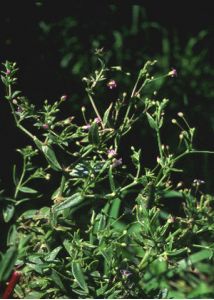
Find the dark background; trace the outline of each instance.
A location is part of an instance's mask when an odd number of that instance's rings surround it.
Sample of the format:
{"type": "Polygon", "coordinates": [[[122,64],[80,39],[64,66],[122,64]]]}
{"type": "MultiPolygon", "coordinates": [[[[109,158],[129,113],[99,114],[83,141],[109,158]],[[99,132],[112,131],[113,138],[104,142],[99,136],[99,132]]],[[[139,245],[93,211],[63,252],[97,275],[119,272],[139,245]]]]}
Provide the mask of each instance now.
{"type": "MultiPolygon", "coordinates": [[[[189,2],[172,1],[136,2],[116,1],[112,2],[90,1],[71,1],[22,1],[17,2],[0,1],[0,61],[1,65],[5,60],[15,61],[20,69],[18,76],[18,88],[34,103],[40,105],[43,100],[48,99],[53,102],[63,94],[70,96],[66,107],[78,115],[81,105],[87,102],[81,78],[93,69],[92,50],[94,46],[104,46],[105,50],[111,52],[110,63],[126,65],[133,73],[148,58],[160,58],[161,70],[166,71],[172,67],[176,67],[179,75],[174,82],[167,85],[160,90],[162,94],[175,100],[175,104],[170,106],[169,111],[170,117],[174,117],[177,111],[183,111],[188,115],[192,125],[197,127],[197,137],[196,144],[199,149],[208,149],[213,150],[213,132],[214,128],[213,111],[213,97],[214,93],[213,78],[213,50],[214,28],[212,1],[193,1],[191,6],[189,2]],[[188,41],[198,35],[203,30],[207,32],[207,36],[188,57],[188,51],[184,52],[188,41]],[[121,47],[113,34],[116,31],[120,33],[123,41],[121,47]],[[175,37],[178,42],[180,59],[174,55],[175,43],[175,37]],[[194,57],[199,58],[199,62],[194,67],[191,63],[194,57]],[[162,28],[163,36],[155,27],[162,28]],[[203,60],[201,54],[205,49],[206,53],[203,60]],[[186,55],[187,59],[181,63],[181,58],[186,55]],[[82,65],[74,64],[78,61],[83,62],[82,65]],[[167,43],[171,48],[167,53],[167,43]],[[154,24],[146,30],[148,24],[154,24]],[[134,3],[138,8],[133,10],[134,3]],[[165,37],[165,48],[162,46],[165,37]]],[[[1,187],[10,191],[12,166],[19,158],[14,150],[30,142],[15,127],[8,105],[4,98],[4,88],[1,83],[0,92],[0,135],[1,139],[0,156],[0,169],[1,187]]],[[[214,191],[212,183],[213,173],[213,158],[206,156],[197,156],[192,160],[185,160],[184,165],[189,166],[189,170],[184,174],[186,180],[189,184],[195,178],[206,179],[207,183],[205,188],[208,193],[214,191]]],[[[145,152],[145,163],[151,163],[153,154],[153,139],[148,134],[145,152]]],[[[174,142],[173,133],[166,130],[165,137],[167,143],[174,142]]],[[[139,138],[134,132],[127,140],[127,144],[135,141],[139,138]]],[[[147,135],[142,129],[142,137],[147,135]]]]}

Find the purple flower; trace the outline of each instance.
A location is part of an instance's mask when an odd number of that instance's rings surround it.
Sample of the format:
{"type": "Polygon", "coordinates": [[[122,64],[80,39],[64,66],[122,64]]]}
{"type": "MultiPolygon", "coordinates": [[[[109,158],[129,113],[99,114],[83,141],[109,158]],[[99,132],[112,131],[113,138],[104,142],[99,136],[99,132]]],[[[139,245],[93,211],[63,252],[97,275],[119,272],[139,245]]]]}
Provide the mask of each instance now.
{"type": "Polygon", "coordinates": [[[101,121],[102,120],[98,117],[97,116],[94,120],[95,123],[99,124],[101,121]]]}
{"type": "Polygon", "coordinates": [[[113,89],[117,87],[117,84],[115,80],[111,80],[107,83],[107,87],[110,89],[113,89]]]}
{"type": "Polygon", "coordinates": [[[177,77],[177,71],[174,67],[168,74],[168,76],[175,77],[177,77]]]}
{"type": "Polygon", "coordinates": [[[44,124],[42,125],[43,129],[47,130],[49,127],[49,125],[48,124],[44,124]]]}
{"type": "Polygon", "coordinates": [[[62,95],[60,99],[61,101],[65,101],[66,100],[68,96],[66,95],[62,95]]]}
{"type": "Polygon", "coordinates": [[[111,158],[117,155],[116,150],[112,149],[108,149],[107,152],[109,158],[111,158]]]}
{"type": "Polygon", "coordinates": [[[122,158],[118,158],[120,159],[114,159],[112,166],[113,168],[116,167],[117,167],[122,164],[122,158]]]}
{"type": "Polygon", "coordinates": [[[81,127],[85,130],[89,130],[91,126],[90,124],[87,124],[81,127]]]}

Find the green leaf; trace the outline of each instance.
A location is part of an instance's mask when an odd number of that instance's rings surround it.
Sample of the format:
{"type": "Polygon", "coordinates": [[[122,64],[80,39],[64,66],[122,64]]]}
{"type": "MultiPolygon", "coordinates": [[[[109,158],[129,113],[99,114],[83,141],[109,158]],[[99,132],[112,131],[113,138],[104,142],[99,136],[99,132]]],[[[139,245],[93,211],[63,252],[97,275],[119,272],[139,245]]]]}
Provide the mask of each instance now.
{"type": "Polygon", "coordinates": [[[119,216],[119,212],[121,204],[121,199],[117,198],[115,199],[114,199],[111,205],[110,211],[109,214],[109,223],[113,223],[118,217],[119,216]]]}
{"type": "Polygon", "coordinates": [[[106,125],[107,125],[109,117],[109,116],[113,103],[111,103],[107,110],[105,112],[103,118],[103,124],[106,125]]]}
{"type": "Polygon", "coordinates": [[[63,210],[67,208],[71,208],[72,206],[72,208],[76,206],[84,201],[84,197],[79,193],[75,193],[75,194],[69,197],[65,198],[65,199],[62,203],[58,204],[57,204],[53,207],[54,211],[59,212],[57,211],[63,210]]]}
{"type": "Polygon", "coordinates": [[[112,169],[112,165],[111,167],[110,165],[108,174],[110,186],[111,190],[111,192],[115,192],[116,188],[115,187],[114,179],[112,169]]]}
{"type": "Polygon", "coordinates": [[[178,198],[182,198],[183,196],[183,194],[181,192],[173,190],[169,190],[167,191],[163,191],[159,192],[159,195],[164,198],[175,198],[173,197],[178,198]]]}
{"type": "Polygon", "coordinates": [[[18,184],[18,180],[16,174],[16,165],[14,165],[13,168],[13,182],[15,186],[18,184]]]}
{"type": "Polygon", "coordinates": [[[44,292],[32,291],[30,292],[26,295],[24,299],[42,299],[45,294],[44,292]]]}
{"type": "Polygon", "coordinates": [[[14,214],[15,210],[15,209],[14,205],[9,204],[4,208],[3,209],[3,217],[5,222],[8,223],[12,218],[14,214]]]}
{"type": "Polygon", "coordinates": [[[146,113],[149,124],[151,128],[157,130],[158,128],[156,123],[153,117],[148,113],[146,113]]]}
{"type": "Polygon", "coordinates": [[[38,193],[38,191],[34,189],[27,187],[23,187],[25,186],[21,187],[20,186],[19,191],[20,191],[24,193],[27,193],[34,194],[38,193]]]}
{"type": "Polygon", "coordinates": [[[53,261],[55,259],[62,248],[62,246],[59,246],[57,247],[49,253],[47,257],[46,256],[46,261],[53,261]]]}
{"type": "Polygon", "coordinates": [[[89,130],[88,136],[89,142],[90,143],[94,145],[98,145],[100,141],[99,132],[99,128],[97,123],[93,123],[89,130]]]}
{"type": "Polygon", "coordinates": [[[7,246],[11,246],[16,244],[17,240],[18,233],[16,229],[16,225],[13,224],[9,229],[7,237],[7,246]]]}
{"type": "Polygon", "coordinates": [[[50,147],[51,146],[43,145],[42,148],[42,150],[47,160],[50,165],[55,171],[59,171],[62,170],[62,169],[58,161],[54,152],[50,147]]]}
{"type": "Polygon", "coordinates": [[[73,275],[76,280],[78,284],[84,291],[88,292],[88,288],[85,280],[84,275],[81,268],[80,264],[77,262],[72,262],[72,271],[73,275]]]}
{"type": "Polygon", "coordinates": [[[62,291],[66,292],[66,290],[60,277],[58,273],[59,272],[56,272],[53,268],[52,272],[51,277],[54,282],[62,291]]]}
{"type": "Polygon", "coordinates": [[[0,263],[0,281],[6,281],[10,275],[13,269],[17,258],[18,252],[16,247],[12,246],[7,251],[2,257],[0,263]]]}
{"type": "Polygon", "coordinates": [[[12,98],[16,97],[17,95],[21,93],[21,91],[17,91],[19,90],[15,91],[12,95],[12,98]]]}

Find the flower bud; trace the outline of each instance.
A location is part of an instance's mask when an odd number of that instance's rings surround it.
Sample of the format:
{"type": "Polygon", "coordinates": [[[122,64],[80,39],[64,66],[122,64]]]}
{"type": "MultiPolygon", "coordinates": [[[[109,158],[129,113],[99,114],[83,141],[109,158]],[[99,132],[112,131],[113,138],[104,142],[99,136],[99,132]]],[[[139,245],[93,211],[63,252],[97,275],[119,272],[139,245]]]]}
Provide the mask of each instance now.
{"type": "Polygon", "coordinates": [[[62,95],[60,99],[61,101],[65,101],[67,99],[67,95],[62,95]]]}
{"type": "Polygon", "coordinates": [[[184,116],[183,112],[178,112],[177,115],[182,118],[184,116]]]}

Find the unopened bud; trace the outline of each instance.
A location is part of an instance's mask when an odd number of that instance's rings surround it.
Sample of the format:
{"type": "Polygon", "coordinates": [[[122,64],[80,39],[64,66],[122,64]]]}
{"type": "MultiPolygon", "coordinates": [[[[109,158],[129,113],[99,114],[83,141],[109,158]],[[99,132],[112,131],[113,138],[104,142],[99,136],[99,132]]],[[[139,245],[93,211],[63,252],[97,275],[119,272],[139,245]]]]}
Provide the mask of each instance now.
{"type": "Polygon", "coordinates": [[[177,115],[182,118],[184,115],[182,112],[178,112],[177,115]]]}
{"type": "Polygon", "coordinates": [[[67,99],[67,95],[62,95],[60,99],[61,101],[65,101],[67,99]]]}

